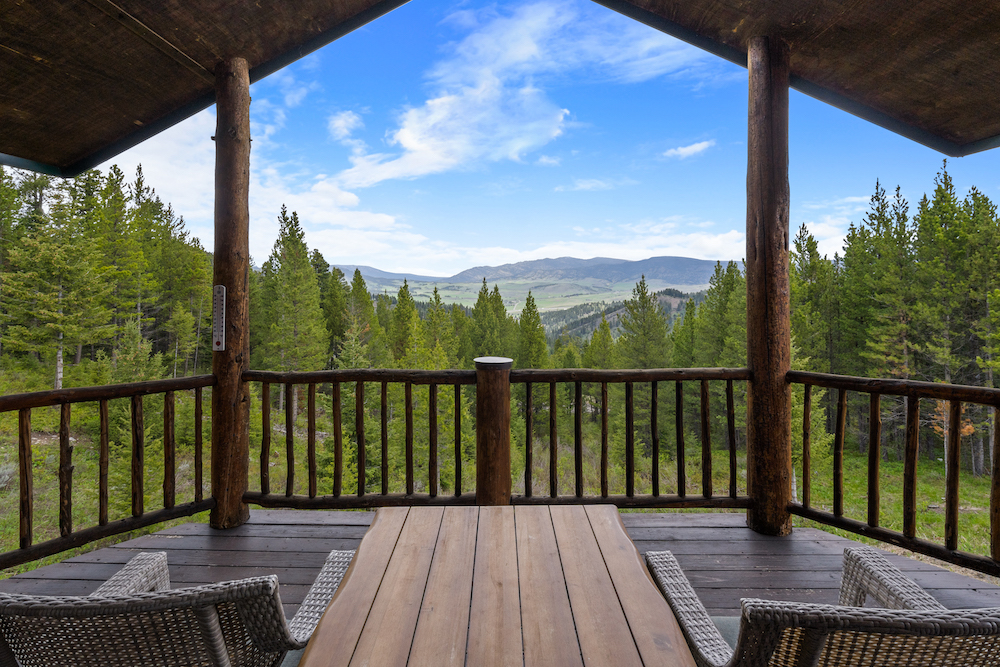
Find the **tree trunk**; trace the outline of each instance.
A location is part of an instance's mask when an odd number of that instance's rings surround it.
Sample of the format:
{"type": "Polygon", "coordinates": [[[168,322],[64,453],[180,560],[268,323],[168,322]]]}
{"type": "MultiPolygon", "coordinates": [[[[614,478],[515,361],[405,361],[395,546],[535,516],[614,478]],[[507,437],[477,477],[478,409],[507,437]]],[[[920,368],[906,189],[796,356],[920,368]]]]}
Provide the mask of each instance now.
{"type": "Polygon", "coordinates": [[[55,383],[54,389],[58,390],[62,389],[63,381],[63,374],[64,370],[63,365],[63,334],[61,331],[58,335],[58,341],[56,353],[56,360],[55,383]]]}

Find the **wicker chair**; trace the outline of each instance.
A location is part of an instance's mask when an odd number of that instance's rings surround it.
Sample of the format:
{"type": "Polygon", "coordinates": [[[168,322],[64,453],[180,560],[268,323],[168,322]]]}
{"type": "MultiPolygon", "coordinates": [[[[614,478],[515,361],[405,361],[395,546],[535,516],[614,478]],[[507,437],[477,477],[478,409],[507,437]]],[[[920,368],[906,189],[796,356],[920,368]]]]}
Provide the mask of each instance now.
{"type": "Polygon", "coordinates": [[[820,665],[883,665],[890,667],[941,665],[951,667],[967,665],[977,667],[1000,664],[1000,609],[948,610],[871,548],[846,548],[839,606],[743,599],[738,638],[735,647],[728,646],[670,552],[647,552],[646,559],[650,570],[678,620],[699,667],[736,667],[820,665]],[[887,609],[860,607],[868,596],[887,609]]]}
{"type": "Polygon", "coordinates": [[[75,597],[0,594],[0,667],[151,666],[233,666],[273,667],[280,664],[287,651],[304,647],[349,566],[354,551],[332,551],[294,618],[287,623],[279,596],[277,579],[274,575],[179,589],[170,590],[166,553],[139,553],[91,596],[75,597]]]}

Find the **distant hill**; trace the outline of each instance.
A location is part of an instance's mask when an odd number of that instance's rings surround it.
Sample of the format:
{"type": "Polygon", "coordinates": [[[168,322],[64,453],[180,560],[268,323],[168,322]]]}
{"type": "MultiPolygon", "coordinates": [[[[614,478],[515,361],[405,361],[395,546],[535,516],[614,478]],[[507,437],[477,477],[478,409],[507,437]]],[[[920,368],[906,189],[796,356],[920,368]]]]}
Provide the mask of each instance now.
{"type": "Polygon", "coordinates": [[[689,258],[664,256],[635,261],[606,258],[579,259],[567,257],[528,261],[494,267],[476,267],[462,272],[450,278],[447,282],[479,282],[484,278],[489,282],[504,280],[535,280],[539,281],[596,279],[611,282],[637,282],[643,274],[649,280],[658,280],[676,285],[703,285],[708,283],[716,262],[689,258]]]}
{"type": "Polygon", "coordinates": [[[406,279],[414,299],[427,300],[437,287],[444,302],[472,306],[484,278],[490,286],[497,285],[510,312],[519,312],[530,290],[541,311],[560,310],[587,303],[620,301],[629,298],[636,283],[644,276],[650,291],[673,289],[686,293],[694,293],[707,289],[716,261],[666,256],[633,261],[610,258],[579,259],[568,257],[527,261],[493,267],[485,266],[471,268],[450,277],[436,277],[387,272],[369,266],[339,265],[349,281],[356,268],[360,270],[371,292],[394,294],[406,279]]]}

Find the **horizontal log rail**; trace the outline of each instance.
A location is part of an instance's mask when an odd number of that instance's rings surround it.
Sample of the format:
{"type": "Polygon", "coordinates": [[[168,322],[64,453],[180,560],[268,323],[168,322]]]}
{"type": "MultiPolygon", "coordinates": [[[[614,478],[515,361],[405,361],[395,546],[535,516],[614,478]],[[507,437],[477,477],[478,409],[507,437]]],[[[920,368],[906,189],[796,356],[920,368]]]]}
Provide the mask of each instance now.
{"type": "Polygon", "coordinates": [[[312,384],[335,382],[407,382],[420,385],[438,384],[459,385],[474,385],[476,381],[476,374],[474,370],[420,370],[398,369],[342,369],[306,372],[279,372],[250,370],[243,373],[243,381],[250,382],[312,384]]]}
{"type": "Polygon", "coordinates": [[[215,499],[203,497],[203,388],[214,386],[215,376],[206,375],[186,378],[57,390],[4,396],[0,398],[0,413],[18,411],[19,525],[19,548],[0,555],[0,568],[10,567],[55,554],[97,540],[210,509],[215,505],[215,499]],[[60,536],[40,543],[35,543],[35,468],[33,460],[32,409],[59,406],[58,522],[60,536]],[[74,471],[71,432],[72,405],[82,403],[97,403],[99,423],[98,442],[98,524],[80,529],[73,525],[73,497],[74,471]],[[131,517],[109,522],[110,413],[108,401],[128,398],[131,429],[131,471],[130,475],[131,517]],[[144,396],[163,394],[163,509],[146,511],[144,483],[145,469],[145,437],[144,396]],[[194,497],[192,502],[176,504],[176,481],[175,395],[176,391],[194,391],[194,497]]]}
{"type": "Polygon", "coordinates": [[[215,378],[211,374],[182,378],[150,381],[100,386],[73,388],[0,396],[0,413],[16,410],[51,406],[69,403],[92,402],[112,399],[163,393],[170,391],[179,391],[214,386],[215,378]]]}
{"type": "Polygon", "coordinates": [[[793,514],[898,546],[995,576],[1000,576],[1000,418],[1000,389],[893,379],[874,379],[790,370],[786,375],[787,382],[804,384],[802,435],[803,452],[802,465],[803,494],[801,503],[792,502],[788,510],[793,514]],[[994,449],[990,508],[991,528],[990,557],[959,551],[959,494],[962,412],[964,403],[992,407],[994,449]],[[945,526],[944,545],[917,537],[917,474],[920,434],[921,399],[947,401],[948,409],[945,447],[946,469],[945,490],[945,526]],[[906,398],[902,519],[903,531],[895,531],[880,526],[881,495],[879,469],[881,457],[882,419],[881,399],[883,395],[902,396],[906,398]],[[865,521],[844,517],[844,453],[848,391],[869,394],[867,514],[865,521]],[[813,509],[811,494],[811,387],[837,390],[837,406],[833,450],[833,512],[813,509]]]}

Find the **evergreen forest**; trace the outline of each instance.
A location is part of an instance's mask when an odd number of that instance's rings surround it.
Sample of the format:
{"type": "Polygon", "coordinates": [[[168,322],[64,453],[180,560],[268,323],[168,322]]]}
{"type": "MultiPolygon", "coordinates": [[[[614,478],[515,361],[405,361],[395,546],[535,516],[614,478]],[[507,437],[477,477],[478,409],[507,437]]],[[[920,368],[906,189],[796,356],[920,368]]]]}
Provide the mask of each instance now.
{"type": "MultiPolygon", "coordinates": [[[[140,169],[132,177],[115,167],[64,180],[0,167],[0,395],[211,373],[211,254],[186,230],[183,218],[157,196],[140,169]]],[[[315,248],[309,249],[298,213],[282,209],[272,252],[250,275],[251,369],[281,371],[371,368],[435,369],[472,368],[475,356],[510,356],[516,368],[638,368],[743,367],[746,363],[746,291],[740,262],[718,263],[709,288],[669,315],[642,279],[616,313],[614,329],[602,314],[583,326],[570,322],[548,339],[531,293],[516,317],[508,312],[498,289],[484,281],[473,309],[445,303],[436,291],[431,302],[415,302],[405,283],[395,295],[370,293],[360,272],[345,276],[315,248]]],[[[824,257],[805,224],[798,229],[791,248],[792,365],[795,369],[869,377],[902,378],[994,387],[1000,363],[1000,225],[995,205],[978,189],[957,193],[945,165],[933,180],[933,189],[913,205],[876,182],[867,213],[850,226],[842,253],[824,257]]],[[[356,403],[353,382],[342,386],[345,489],[356,488],[359,476],[372,492],[380,487],[379,400],[375,386],[356,403]],[[365,472],[356,469],[356,405],[363,408],[369,448],[365,472]]],[[[660,464],[668,492],[676,482],[673,447],[663,447],[660,462],[651,461],[651,388],[635,386],[638,492],[648,492],[651,467],[660,464]]],[[[459,419],[464,490],[474,487],[474,397],[465,389],[454,402],[447,393],[438,402],[438,427],[446,434],[459,419]]],[[[962,416],[963,468],[974,477],[989,474],[993,421],[987,411],[971,405],[962,416]]],[[[0,414],[0,494],[17,498],[16,415],[0,414]]],[[[611,493],[621,493],[624,465],[624,388],[611,385],[611,493]]],[[[724,383],[711,383],[711,440],[719,452],[717,489],[728,485],[724,383]]],[[[813,392],[813,465],[828,455],[837,397],[813,392]]],[[[597,482],[600,386],[584,386],[589,494],[597,482]]],[[[939,459],[947,436],[947,405],[922,410],[921,456],[939,459]]],[[[887,396],[883,402],[883,455],[890,461],[901,459],[905,408],[887,396]]],[[[517,493],[524,482],[525,444],[524,387],[515,386],[512,431],[517,493]]],[[[868,397],[851,395],[847,415],[849,448],[860,454],[867,448],[868,397]]],[[[323,397],[319,417],[321,494],[332,482],[332,420],[329,397],[323,397]]],[[[403,476],[403,412],[394,406],[390,418],[390,491],[399,491],[403,476]]],[[[80,470],[89,466],[97,418],[83,410],[73,420],[80,470]]],[[[556,395],[561,447],[572,448],[573,386],[567,383],[556,395]]],[[[683,408],[691,446],[699,448],[698,383],[686,383],[683,408]]],[[[548,420],[535,417],[535,480],[547,480],[548,420]]],[[[657,406],[662,441],[674,438],[675,396],[664,387],[657,406]]],[[[417,492],[427,484],[427,431],[416,428],[417,492]]],[[[441,492],[452,490],[459,459],[442,445],[441,492]]],[[[128,435],[127,407],[114,411],[112,440],[123,449],[128,435]]],[[[425,386],[414,388],[415,423],[427,424],[429,398],[425,386]]],[[[305,427],[303,386],[290,394],[296,430],[305,427]]],[[[252,449],[261,443],[260,384],[254,391],[252,449]]],[[[58,428],[58,410],[34,417],[35,430],[51,433],[58,428]]],[[[564,494],[571,489],[572,462],[569,454],[560,458],[559,485],[564,494]]],[[[743,450],[744,391],[736,389],[737,447],[743,450]]],[[[801,432],[802,386],[793,387],[793,434],[801,432]]],[[[163,427],[150,420],[145,440],[154,450],[163,427]]],[[[178,424],[178,446],[191,448],[192,428],[178,424]]],[[[548,409],[548,387],[536,387],[532,405],[548,409]]],[[[274,410],[285,410],[285,391],[271,391],[274,410]]],[[[189,399],[180,398],[178,421],[193,414],[189,399]]],[[[283,476],[283,458],[274,451],[271,474],[283,476]]],[[[391,386],[390,406],[402,404],[402,386],[391,386]]],[[[689,480],[697,478],[698,454],[691,453],[689,480]]],[[[156,489],[156,470],[150,469],[147,489],[156,489]]],[[[336,390],[327,384],[319,389],[326,396],[336,390]]],[[[88,512],[85,498],[75,511],[88,512]]],[[[125,496],[116,511],[127,512],[125,496]]]]}

